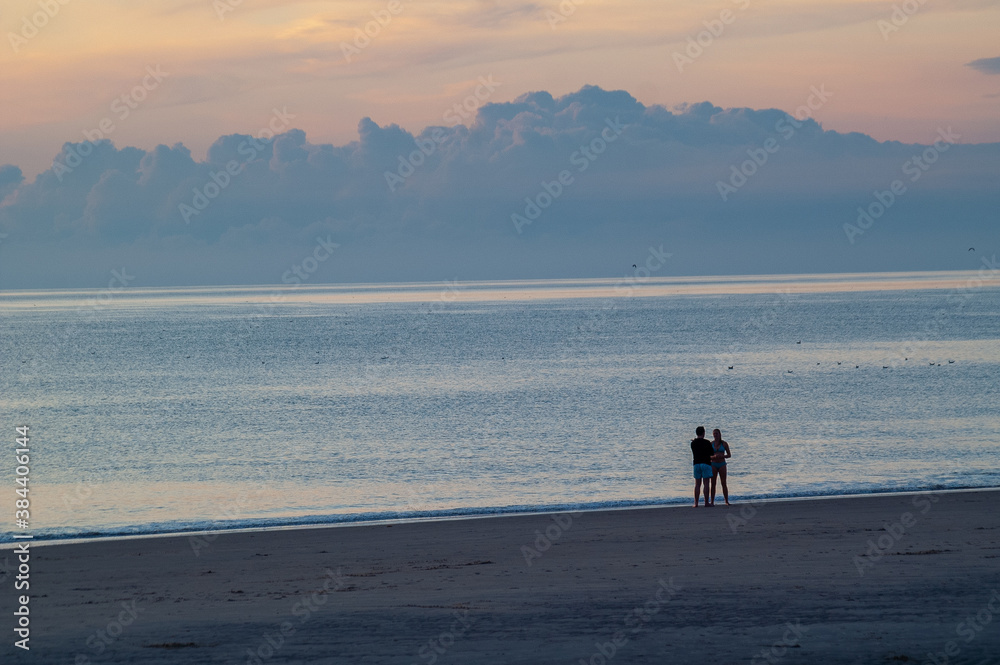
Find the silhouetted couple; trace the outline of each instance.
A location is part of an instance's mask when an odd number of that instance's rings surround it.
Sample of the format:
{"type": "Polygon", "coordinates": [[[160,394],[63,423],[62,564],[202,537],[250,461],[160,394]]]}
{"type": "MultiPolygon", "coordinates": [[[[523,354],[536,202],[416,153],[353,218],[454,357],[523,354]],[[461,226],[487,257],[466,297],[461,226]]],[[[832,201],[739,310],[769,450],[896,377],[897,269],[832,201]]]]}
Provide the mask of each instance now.
{"type": "Polygon", "coordinates": [[[721,430],[717,429],[713,430],[714,441],[710,441],[704,438],[705,428],[699,425],[696,429],[696,438],[691,441],[691,448],[693,455],[693,470],[695,482],[694,497],[694,506],[699,507],[699,496],[702,492],[702,484],[704,480],[704,498],[706,507],[714,506],[716,491],[716,479],[721,478],[722,489],[726,505],[730,505],[728,494],[726,460],[732,456],[728,443],[721,438],[721,430]],[[711,502],[708,498],[711,490],[711,502]]]}

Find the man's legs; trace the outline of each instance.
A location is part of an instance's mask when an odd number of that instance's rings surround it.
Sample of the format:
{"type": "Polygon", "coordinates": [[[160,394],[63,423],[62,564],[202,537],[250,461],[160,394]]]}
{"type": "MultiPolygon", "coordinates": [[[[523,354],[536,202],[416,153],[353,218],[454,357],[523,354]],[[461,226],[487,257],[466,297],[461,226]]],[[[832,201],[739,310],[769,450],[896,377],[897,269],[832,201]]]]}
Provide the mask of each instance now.
{"type": "MultiPolygon", "coordinates": [[[[694,507],[698,507],[699,503],[699,496],[701,492],[701,488],[702,480],[701,478],[695,478],[694,503],[694,507]]],[[[706,484],[706,492],[707,490],[707,482],[706,484]]],[[[707,502],[707,496],[706,499],[707,502]]]]}

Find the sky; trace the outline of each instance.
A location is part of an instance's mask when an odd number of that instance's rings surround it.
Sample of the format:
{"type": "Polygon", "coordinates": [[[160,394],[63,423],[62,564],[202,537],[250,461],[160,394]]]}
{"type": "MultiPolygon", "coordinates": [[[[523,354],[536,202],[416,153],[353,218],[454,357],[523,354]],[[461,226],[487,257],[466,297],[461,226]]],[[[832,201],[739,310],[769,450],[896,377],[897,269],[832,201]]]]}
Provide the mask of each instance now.
{"type": "Polygon", "coordinates": [[[798,0],[509,2],[311,2],[252,0],[14,0],[0,10],[0,226],[0,288],[101,287],[123,267],[142,285],[497,279],[612,276],[639,264],[653,251],[671,255],[661,275],[970,269],[1000,250],[996,220],[1000,166],[1000,0],[912,0],[896,2],[798,0]],[[319,253],[333,258],[305,272],[319,253]]]}

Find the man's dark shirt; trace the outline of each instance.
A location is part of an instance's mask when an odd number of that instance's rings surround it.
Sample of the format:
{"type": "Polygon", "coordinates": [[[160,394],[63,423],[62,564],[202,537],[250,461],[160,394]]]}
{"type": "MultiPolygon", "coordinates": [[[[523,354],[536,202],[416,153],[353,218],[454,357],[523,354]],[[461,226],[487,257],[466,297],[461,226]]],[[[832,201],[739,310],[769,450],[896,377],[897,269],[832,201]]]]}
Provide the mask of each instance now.
{"type": "Polygon", "coordinates": [[[693,455],[693,464],[710,464],[712,455],[715,453],[711,442],[704,438],[697,438],[691,441],[691,448],[693,455]]]}

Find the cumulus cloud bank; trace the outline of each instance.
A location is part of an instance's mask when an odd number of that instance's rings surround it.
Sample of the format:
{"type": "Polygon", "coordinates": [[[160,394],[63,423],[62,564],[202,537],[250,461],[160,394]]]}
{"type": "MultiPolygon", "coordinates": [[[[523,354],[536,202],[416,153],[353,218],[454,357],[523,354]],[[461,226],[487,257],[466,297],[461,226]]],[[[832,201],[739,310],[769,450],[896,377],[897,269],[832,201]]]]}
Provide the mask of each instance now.
{"type": "Polygon", "coordinates": [[[427,127],[417,135],[364,117],[358,125],[359,139],[346,145],[314,144],[294,124],[294,110],[276,109],[259,135],[220,136],[200,162],[181,144],[146,150],[116,146],[107,140],[65,144],[50,168],[28,183],[16,166],[0,167],[0,231],[9,235],[0,248],[0,288],[89,285],[125,264],[141,284],[276,283],[294,259],[307,255],[320,237],[340,244],[339,254],[316,281],[375,281],[617,275],[653,246],[664,245],[675,257],[666,274],[702,274],[964,268],[968,258],[948,247],[996,246],[1000,144],[961,145],[961,127],[941,128],[922,145],[878,142],[862,134],[827,131],[810,117],[833,92],[817,89],[803,92],[804,106],[788,110],[723,109],[706,102],[673,109],[643,105],[626,92],[587,87],[559,98],[537,91],[509,103],[482,105],[473,124],[427,127]],[[860,215],[881,199],[883,214],[860,215]],[[844,227],[859,224],[863,233],[851,235],[844,227]]]}

